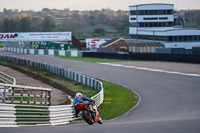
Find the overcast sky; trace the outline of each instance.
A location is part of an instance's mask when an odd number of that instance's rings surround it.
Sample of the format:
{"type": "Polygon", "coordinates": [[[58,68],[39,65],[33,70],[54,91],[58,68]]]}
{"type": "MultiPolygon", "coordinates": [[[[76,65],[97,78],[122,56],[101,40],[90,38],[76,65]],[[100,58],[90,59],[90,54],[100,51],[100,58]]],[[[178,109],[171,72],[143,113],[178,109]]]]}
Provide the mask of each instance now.
{"type": "Polygon", "coordinates": [[[33,10],[38,11],[44,8],[57,9],[61,9],[68,8],[71,10],[95,10],[95,9],[99,10],[109,8],[115,10],[129,10],[129,5],[143,4],[150,3],[167,3],[176,5],[174,6],[176,10],[185,9],[200,9],[200,0],[0,0],[0,11],[3,11],[4,8],[8,9],[33,10]]]}

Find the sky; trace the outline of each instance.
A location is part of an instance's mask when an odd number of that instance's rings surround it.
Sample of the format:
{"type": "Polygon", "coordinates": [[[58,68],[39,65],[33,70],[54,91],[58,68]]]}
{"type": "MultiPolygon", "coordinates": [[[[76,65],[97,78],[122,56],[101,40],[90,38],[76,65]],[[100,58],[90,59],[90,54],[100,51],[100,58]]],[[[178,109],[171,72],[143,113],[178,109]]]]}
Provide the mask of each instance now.
{"type": "Polygon", "coordinates": [[[39,11],[43,9],[43,8],[58,9],[63,9],[68,8],[71,10],[99,10],[109,8],[113,10],[129,10],[129,6],[132,5],[142,4],[153,3],[165,3],[174,4],[174,8],[177,10],[186,9],[200,9],[200,0],[0,0],[0,11],[3,11],[4,8],[9,9],[29,10],[39,11]]]}

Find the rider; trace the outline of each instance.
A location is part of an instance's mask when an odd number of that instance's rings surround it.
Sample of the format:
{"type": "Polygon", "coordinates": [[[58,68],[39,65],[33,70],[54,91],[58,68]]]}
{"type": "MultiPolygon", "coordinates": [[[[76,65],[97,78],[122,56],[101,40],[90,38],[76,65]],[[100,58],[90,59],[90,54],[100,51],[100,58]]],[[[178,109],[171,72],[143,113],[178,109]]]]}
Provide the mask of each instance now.
{"type": "Polygon", "coordinates": [[[91,103],[95,101],[93,100],[83,96],[82,95],[81,93],[76,93],[73,103],[75,111],[75,117],[78,117],[79,112],[84,110],[88,108],[91,103]]]}

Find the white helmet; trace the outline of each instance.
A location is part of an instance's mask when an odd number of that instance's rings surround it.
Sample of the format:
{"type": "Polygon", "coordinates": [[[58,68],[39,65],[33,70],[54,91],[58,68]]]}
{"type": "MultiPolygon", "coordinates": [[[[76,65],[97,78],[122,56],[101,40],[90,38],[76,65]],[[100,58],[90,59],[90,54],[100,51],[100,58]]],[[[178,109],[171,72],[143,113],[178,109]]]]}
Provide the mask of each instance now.
{"type": "Polygon", "coordinates": [[[78,94],[77,92],[75,96],[77,96],[75,97],[82,96],[82,94],[78,92],[78,94]]]}

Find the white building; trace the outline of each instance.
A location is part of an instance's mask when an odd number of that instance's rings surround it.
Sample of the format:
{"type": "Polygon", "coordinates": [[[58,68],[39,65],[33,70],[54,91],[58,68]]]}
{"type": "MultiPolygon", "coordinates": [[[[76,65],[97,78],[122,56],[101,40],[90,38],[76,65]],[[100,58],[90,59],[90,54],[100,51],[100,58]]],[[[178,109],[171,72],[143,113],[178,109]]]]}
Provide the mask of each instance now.
{"type": "Polygon", "coordinates": [[[129,33],[133,39],[144,40],[159,42],[160,42],[167,48],[183,48],[190,49],[195,46],[200,46],[200,30],[196,29],[190,29],[184,28],[180,26],[176,26],[177,22],[177,16],[174,12],[174,5],[172,4],[162,4],[158,3],[160,4],[144,4],[140,5],[130,6],[130,10],[129,23],[130,21],[129,33]]]}

